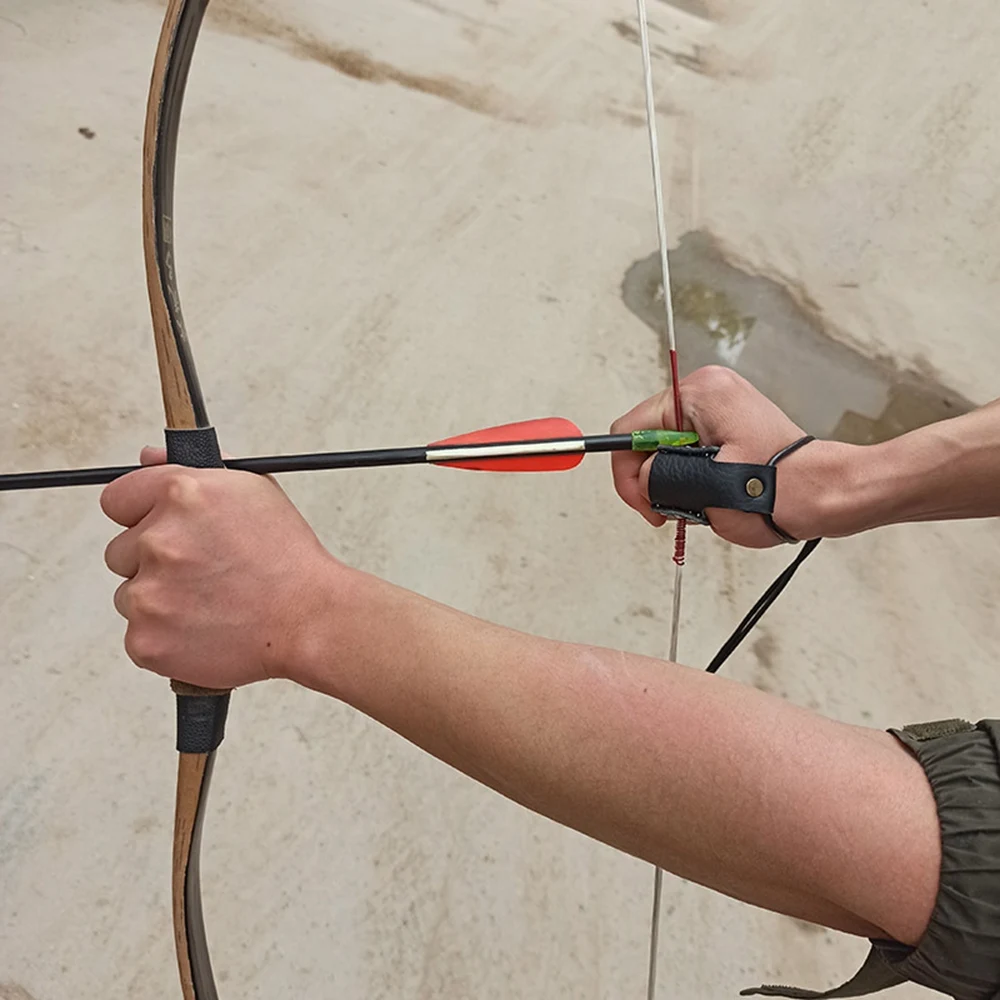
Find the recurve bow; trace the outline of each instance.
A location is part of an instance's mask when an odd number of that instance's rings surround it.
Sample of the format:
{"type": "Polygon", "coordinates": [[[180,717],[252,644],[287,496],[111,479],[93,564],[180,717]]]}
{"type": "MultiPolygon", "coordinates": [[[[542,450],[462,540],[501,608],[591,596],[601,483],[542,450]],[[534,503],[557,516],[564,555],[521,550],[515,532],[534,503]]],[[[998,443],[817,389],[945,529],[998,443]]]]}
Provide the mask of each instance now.
{"type": "MultiPolygon", "coordinates": [[[[148,290],[165,415],[168,461],[193,467],[222,467],[222,458],[214,429],[210,424],[184,325],[176,279],[173,237],[173,198],[177,137],[186,81],[198,32],[208,0],[169,0],[154,61],[144,132],[142,185],[143,241],[148,290]]],[[[171,684],[177,699],[177,749],[179,753],[173,852],[172,896],[175,943],[184,1000],[217,1000],[203,920],[199,868],[200,844],[215,753],[223,738],[230,693],[193,687],[175,682],[171,684]]]]}

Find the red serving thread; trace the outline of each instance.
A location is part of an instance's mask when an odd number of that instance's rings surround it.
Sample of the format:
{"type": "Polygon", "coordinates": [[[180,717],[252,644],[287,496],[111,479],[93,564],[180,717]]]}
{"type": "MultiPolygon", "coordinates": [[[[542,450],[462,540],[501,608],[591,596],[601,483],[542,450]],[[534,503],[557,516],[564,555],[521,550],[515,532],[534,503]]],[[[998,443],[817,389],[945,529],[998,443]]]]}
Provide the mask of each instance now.
{"type": "Polygon", "coordinates": [[[683,431],[683,413],[679,383],[677,351],[670,348],[669,355],[673,392],[675,419],[676,425],[675,429],[678,431],[683,431]]]}
{"type": "MultiPolygon", "coordinates": [[[[678,362],[676,350],[670,348],[669,355],[674,403],[675,429],[679,431],[683,430],[683,413],[679,383],[678,362]]],[[[686,520],[678,519],[676,529],[673,560],[677,566],[683,566],[685,562],[686,550],[686,520]]]]}

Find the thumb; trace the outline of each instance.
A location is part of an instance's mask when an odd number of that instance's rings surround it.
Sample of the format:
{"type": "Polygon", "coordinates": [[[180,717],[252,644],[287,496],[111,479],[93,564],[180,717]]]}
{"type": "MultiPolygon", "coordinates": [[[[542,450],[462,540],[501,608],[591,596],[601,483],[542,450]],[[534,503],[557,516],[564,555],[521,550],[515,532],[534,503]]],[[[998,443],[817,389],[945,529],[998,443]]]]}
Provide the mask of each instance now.
{"type": "Polygon", "coordinates": [[[147,466],[161,465],[166,463],[166,449],[161,446],[147,446],[142,447],[140,455],[140,465],[147,466]]]}

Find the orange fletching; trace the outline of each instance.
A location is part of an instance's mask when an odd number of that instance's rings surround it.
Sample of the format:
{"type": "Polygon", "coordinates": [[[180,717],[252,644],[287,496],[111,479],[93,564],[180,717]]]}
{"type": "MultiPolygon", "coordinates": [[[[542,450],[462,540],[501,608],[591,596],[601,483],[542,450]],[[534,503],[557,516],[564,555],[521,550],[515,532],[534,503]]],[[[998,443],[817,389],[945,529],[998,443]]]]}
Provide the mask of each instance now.
{"type": "MultiPolygon", "coordinates": [[[[427,450],[474,445],[526,443],[551,440],[579,439],[583,436],[581,430],[569,420],[561,417],[550,417],[486,428],[433,443],[427,450]]],[[[438,466],[469,470],[503,472],[537,472],[566,471],[574,468],[582,462],[584,455],[583,451],[566,454],[541,454],[493,458],[487,457],[455,461],[433,462],[438,466]]]]}

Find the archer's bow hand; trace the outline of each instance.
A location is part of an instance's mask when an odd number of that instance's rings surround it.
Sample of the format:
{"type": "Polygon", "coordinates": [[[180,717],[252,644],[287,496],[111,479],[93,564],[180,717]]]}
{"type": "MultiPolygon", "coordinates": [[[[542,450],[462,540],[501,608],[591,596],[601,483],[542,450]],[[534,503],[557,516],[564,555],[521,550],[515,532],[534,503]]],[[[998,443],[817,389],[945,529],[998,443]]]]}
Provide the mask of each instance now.
{"type": "Polygon", "coordinates": [[[108,486],[102,494],[102,507],[107,516],[126,529],[108,544],[105,558],[109,569],[126,580],[115,593],[115,607],[128,622],[125,650],[138,667],[203,688],[230,689],[268,678],[287,676],[296,657],[301,622],[313,614],[332,566],[338,565],[275,482],[249,473],[161,465],[129,474],[108,486]]]}

